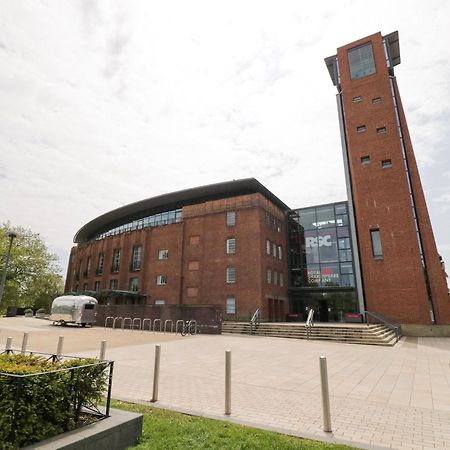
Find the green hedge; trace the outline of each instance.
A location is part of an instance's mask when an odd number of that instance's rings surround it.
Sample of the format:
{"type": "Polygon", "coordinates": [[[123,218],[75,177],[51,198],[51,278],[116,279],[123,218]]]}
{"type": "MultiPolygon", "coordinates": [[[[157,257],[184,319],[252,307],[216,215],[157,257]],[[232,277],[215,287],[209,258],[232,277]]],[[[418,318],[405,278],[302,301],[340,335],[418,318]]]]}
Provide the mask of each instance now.
{"type": "Polygon", "coordinates": [[[101,398],[106,386],[108,375],[104,363],[100,363],[94,359],[75,359],[54,363],[39,356],[32,356],[4,354],[0,356],[0,449],[13,449],[39,441],[76,427],[79,422],[82,406],[96,406],[101,398]],[[28,375],[24,377],[17,377],[11,375],[28,375]],[[96,364],[88,367],[79,367],[90,364],[96,364]]]}

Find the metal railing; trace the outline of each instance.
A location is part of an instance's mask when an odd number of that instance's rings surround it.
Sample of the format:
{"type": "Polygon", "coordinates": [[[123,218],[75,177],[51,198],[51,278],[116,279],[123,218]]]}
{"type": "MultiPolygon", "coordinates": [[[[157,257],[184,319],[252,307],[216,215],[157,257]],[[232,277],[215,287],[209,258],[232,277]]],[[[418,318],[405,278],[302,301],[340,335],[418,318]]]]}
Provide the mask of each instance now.
{"type": "Polygon", "coordinates": [[[311,329],[314,325],[314,313],[315,313],[314,309],[311,308],[309,311],[307,319],[305,323],[306,333],[307,340],[309,340],[311,333],[311,329]]]}
{"type": "Polygon", "coordinates": [[[256,332],[257,328],[260,325],[261,311],[259,307],[255,312],[250,320],[250,334],[254,334],[256,332]]]}
{"type": "Polygon", "coordinates": [[[396,343],[402,337],[401,326],[400,324],[396,322],[377,312],[371,311],[364,311],[365,319],[368,326],[372,323],[373,324],[379,324],[383,325],[394,332],[396,337],[396,343]]]}

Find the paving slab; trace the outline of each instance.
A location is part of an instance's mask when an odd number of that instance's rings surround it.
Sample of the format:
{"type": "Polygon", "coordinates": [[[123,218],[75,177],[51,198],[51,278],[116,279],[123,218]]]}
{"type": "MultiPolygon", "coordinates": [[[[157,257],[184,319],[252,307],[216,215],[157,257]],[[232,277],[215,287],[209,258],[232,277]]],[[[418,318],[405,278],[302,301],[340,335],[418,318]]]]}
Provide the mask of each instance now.
{"type": "Polygon", "coordinates": [[[7,336],[12,336],[19,349],[24,330],[29,332],[29,349],[54,352],[59,334],[65,336],[65,353],[96,357],[102,338],[107,340],[107,358],[115,361],[112,397],[146,403],[151,399],[155,343],[161,343],[161,367],[158,406],[200,415],[238,422],[295,435],[335,442],[345,442],[360,448],[450,448],[450,338],[403,338],[395,347],[383,347],[254,336],[206,335],[184,337],[161,333],[114,330],[105,330],[101,327],[85,328],[54,327],[38,319],[0,318],[0,348],[4,347],[7,336]],[[320,355],[327,356],[333,433],[322,432],[322,409],[319,370],[320,355]],[[232,415],[224,415],[224,396],[225,352],[232,350],[232,415]]]}

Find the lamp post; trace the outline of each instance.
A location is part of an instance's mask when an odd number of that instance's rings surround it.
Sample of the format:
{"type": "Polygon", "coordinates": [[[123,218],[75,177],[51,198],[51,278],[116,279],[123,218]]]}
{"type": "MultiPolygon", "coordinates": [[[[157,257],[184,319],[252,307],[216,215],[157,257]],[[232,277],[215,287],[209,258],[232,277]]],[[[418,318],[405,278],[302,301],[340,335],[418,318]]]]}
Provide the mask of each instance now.
{"type": "Polygon", "coordinates": [[[0,306],[3,297],[4,289],[5,288],[7,271],[10,257],[13,240],[18,236],[13,232],[9,232],[8,235],[9,239],[10,239],[7,253],[3,272],[0,287],[0,306]]]}

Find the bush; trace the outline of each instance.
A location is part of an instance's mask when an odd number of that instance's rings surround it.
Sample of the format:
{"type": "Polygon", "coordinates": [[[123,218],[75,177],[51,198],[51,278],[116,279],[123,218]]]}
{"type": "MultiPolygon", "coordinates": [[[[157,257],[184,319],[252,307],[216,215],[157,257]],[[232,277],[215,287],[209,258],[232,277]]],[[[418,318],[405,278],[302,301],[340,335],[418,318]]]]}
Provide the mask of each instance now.
{"type": "Polygon", "coordinates": [[[36,312],[42,314],[46,312],[47,311],[43,308],[39,308],[36,312]]]}
{"type": "Polygon", "coordinates": [[[97,404],[101,397],[106,385],[107,377],[104,364],[92,359],[79,359],[53,363],[39,356],[32,356],[5,354],[0,356],[0,449],[13,449],[46,439],[57,434],[74,428],[79,422],[82,406],[92,406],[97,404]]]}

